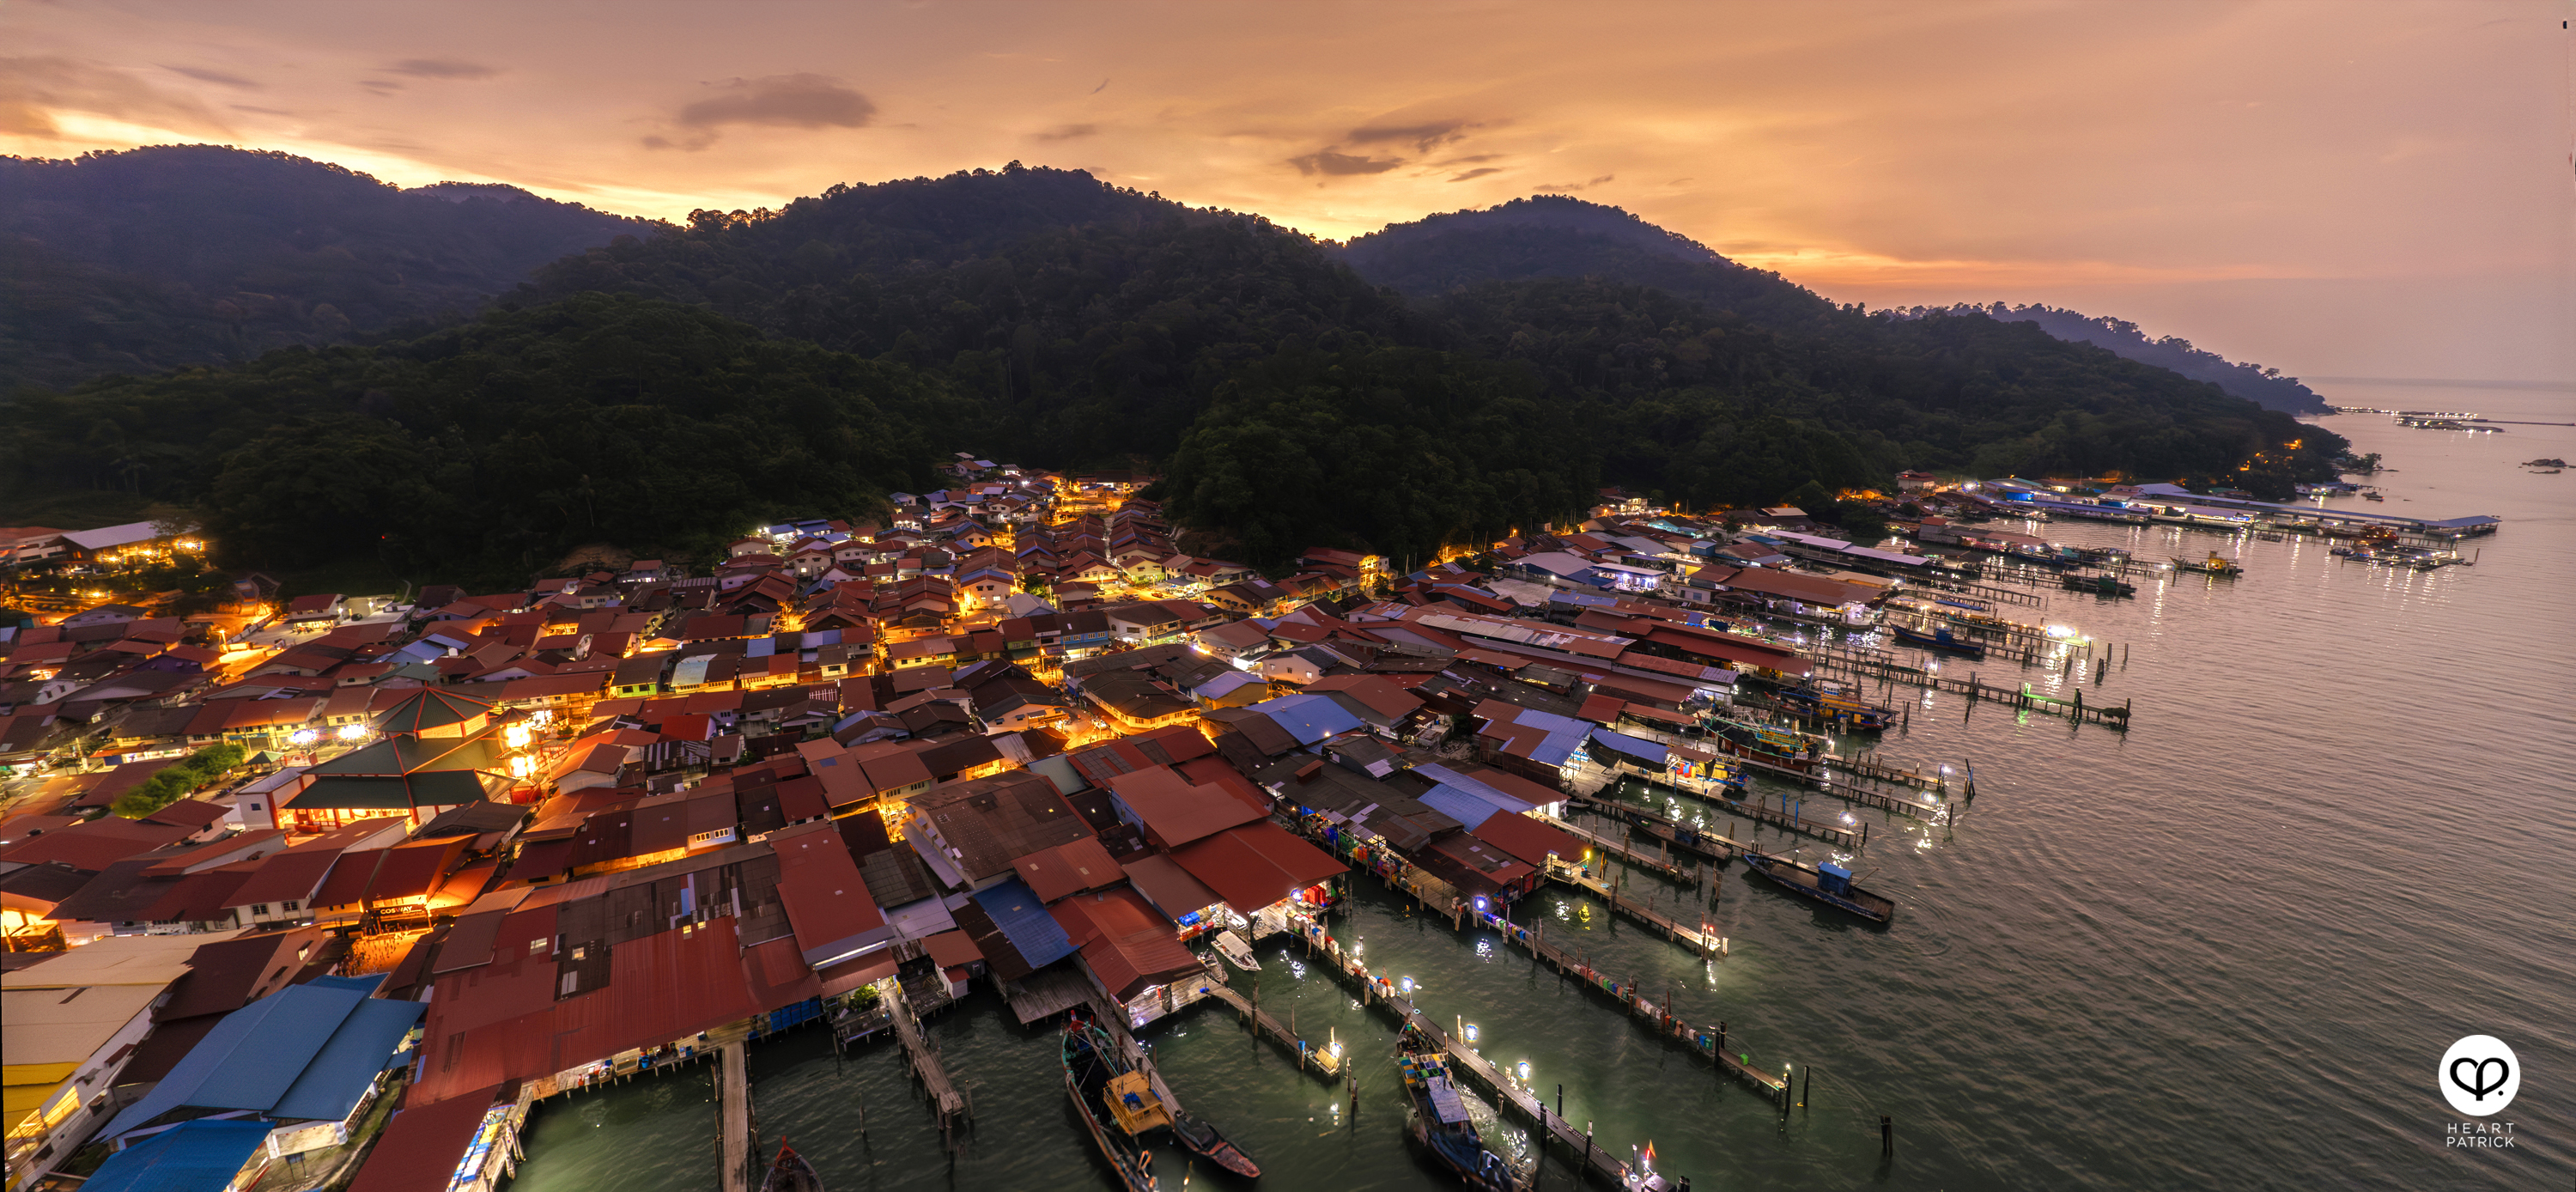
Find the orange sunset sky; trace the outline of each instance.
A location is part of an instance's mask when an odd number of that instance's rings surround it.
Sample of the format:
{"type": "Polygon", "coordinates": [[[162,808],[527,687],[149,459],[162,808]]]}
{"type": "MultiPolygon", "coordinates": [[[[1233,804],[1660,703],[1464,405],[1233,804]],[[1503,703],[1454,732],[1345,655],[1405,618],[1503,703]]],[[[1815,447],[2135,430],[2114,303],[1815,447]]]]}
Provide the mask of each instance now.
{"type": "Polygon", "coordinates": [[[1616,205],[1846,302],[2042,301],[2122,318],[2300,375],[2576,381],[2576,185],[2571,185],[2569,3],[2538,0],[2387,2],[1421,4],[176,3],[10,3],[0,19],[0,151],[34,157],[197,140],[285,150],[408,184],[492,180],[614,211],[673,219],[696,207],[768,207],[825,187],[1021,162],[1070,167],[1190,203],[1253,211],[1327,238],[1546,190],[1616,205]]]}

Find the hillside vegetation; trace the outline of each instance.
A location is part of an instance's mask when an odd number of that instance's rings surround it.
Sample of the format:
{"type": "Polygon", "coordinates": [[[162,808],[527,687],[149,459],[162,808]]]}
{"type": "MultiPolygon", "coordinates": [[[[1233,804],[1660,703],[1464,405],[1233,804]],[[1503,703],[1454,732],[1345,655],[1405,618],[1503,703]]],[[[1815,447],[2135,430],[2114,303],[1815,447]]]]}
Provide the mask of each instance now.
{"type": "Polygon", "coordinates": [[[1611,208],[1552,198],[1427,219],[1335,246],[1243,214],[1191,208],[1066,170],[1004,169],[834,189],[769,212],[697,212],[687,225],[605,238],[541,265],[471,324],[418,323],[360,346],[288,347],[246,363],[19,391],[0,411],[19,431],[0,460],[0,500],[83,486],[199,507],[237,558],[372,550],[399,566],[523,569],[584,541],[683,555],[772,512],[859,512],[886,488],[927,484],[930,463],[957,448],[1042,467],[1163,469],[1173,518],[1268,564],[1321,537],[1409,556],[1579,514],[1599,485],[1622,484],[1697,506],[1772,503],[1790,492],[1884,487],[1898,469],[2219,478],[2268,492],[2323,473],[2341,442],[2206,383],[1973,309],[1907,317],[1843,307],[1611,208]]]}

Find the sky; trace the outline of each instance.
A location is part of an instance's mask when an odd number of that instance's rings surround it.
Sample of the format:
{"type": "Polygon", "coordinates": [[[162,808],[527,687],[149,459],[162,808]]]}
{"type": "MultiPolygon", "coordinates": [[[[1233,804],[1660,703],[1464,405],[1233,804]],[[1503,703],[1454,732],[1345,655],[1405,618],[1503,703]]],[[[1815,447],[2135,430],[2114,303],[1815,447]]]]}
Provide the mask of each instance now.
{"type": "Polygon", "coordinates": [[[770,207],[829,187],[1021,162],[1070,168],[1195,205],[1250,211],[1328,239],[1543,191],[1615,205],[1845,303],[2041,302],[2121,318],[2301,376],[2576,382],[2576,201],[2568,0],[2066,3],[2045,0],[1751,3],[746,3],[328,3],[9,0],[0,10],[0,152],[45,158],[148,144],[209,142],[290,151],[410,186],[445,180],[502,182],[616,212],[677,219],[692,209],[770,207]]]}

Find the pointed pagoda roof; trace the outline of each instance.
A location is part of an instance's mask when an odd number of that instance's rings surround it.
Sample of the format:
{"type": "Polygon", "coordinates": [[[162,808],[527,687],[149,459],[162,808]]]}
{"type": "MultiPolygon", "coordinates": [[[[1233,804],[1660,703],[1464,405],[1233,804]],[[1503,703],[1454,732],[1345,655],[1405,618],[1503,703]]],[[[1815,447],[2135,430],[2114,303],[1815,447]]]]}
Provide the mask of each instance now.
{"type": "Polygon", "coordinates": [[[414,734],[467,721],[477,716],[489,716],[494,710],[491,701],[450,691],[424,687],[402,700],[381,716],[376,725],[379,731],[390,734],[414,734]]]}

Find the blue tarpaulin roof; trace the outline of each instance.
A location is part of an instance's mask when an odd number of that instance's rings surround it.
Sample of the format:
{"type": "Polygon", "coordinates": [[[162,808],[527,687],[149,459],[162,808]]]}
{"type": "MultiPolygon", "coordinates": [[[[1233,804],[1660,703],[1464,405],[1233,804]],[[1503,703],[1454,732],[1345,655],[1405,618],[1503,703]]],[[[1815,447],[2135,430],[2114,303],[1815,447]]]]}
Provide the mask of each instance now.
{"type": "MultiPolygon", "coordinates": [[[[1416,773],[1439,784],[1433,789],[1448,789],[1472,799],[1485,806],[1488,811],[1463,818],[1453,814],[1451,818],[1460,818],[1462,825],[1469,826],[1479,823],[1492,811],[1503,811],[1517,814],[1532,811],[1536,804],[1437,763],[1414,767],[1416,773]]],[[[1429,804],[1430,799],[1427,793],[1422,799],[1429,804]]],[[[1443,814],[1452,814],[1443,808],[1443,814]]]]}
{"type": "Polygon", "coordinates": [[[1262,712],[1303,745],[1312,745],[1328,737],[1362,728],[1362,722],[1340,704],[1321,694],[1299,694],[1277,698],[1252,705],[1253,710],[1262,712]]]}
{"type": "Polygon", "coordinates": [[[198,1119],[153,1136],[110,1156],[81,1187],[109,1192],[203,1192],[224,1187],[264,1144],[273,1127],[263,1121],[198,1119]]]}
{"type": "Polygon", "coordinates": [[[1483,822],[1497,812],[1496,805],[1470,792],[1457,787],[1441,785],[1424,792],[1417,797],[1421,803],[1457,822],[1463,827],[1483,822]]]}
{"type": "Polygon", "coordinates": [[[1661,767],[1669,757],[1668,748],[1664,744],[1596,727],[1591,734],[1592,739],[1611,751],[1635,759],[1643,764],[1661,767]]]}
{"type": "Polygon", "coordinates": [[[342,1118],[387,1063],[395,1046],[426,1009],[423,1003],[371,1000],[361,981],[293,985],[225,1016],[147,1095],[118,1115],[102,1136],[114,1138],[181,1107],[252,1110],[280,1117],[342,1118]],[[324,1112],[287,1113],[287,1101],[302,1109],[320,1107],[324,1112]],[[359,1015],[361,1005],[384,1007],[359,1015]]]}
{"type": "Polygon", "coordinates": [[[1076,951],[1065,931],[1031,889],[1017,877],[972,895],[1030,967],[1038,969],[1076,951]]]}

